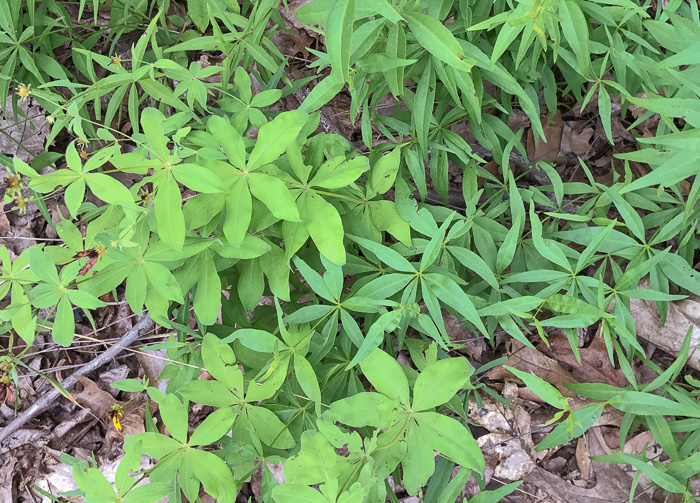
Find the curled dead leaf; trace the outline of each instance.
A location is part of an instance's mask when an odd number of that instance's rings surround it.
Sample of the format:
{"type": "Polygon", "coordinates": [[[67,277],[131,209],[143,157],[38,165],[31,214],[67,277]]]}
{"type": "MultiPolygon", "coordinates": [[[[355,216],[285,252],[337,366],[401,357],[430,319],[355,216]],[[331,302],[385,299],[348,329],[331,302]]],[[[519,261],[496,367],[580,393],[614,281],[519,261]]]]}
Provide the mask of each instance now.
{"type": "MultiPolygon", "coordinates": [[[[510,341],[507,361],[504,365],[510,366],[537,376],[556,387],[562,395],[573,399],[572,406],[576,408],[583,406],[586,402],[563,386],[563,383],[575,383],[580,381],[555,360],[545,355],[537,349],[530,348],[517,341],[510,341]]],[[[488,374],[489,379],[516,381],[512,373],[499,365],[488,374]]],[[[520,397],[542,403],[540,398],[527,388],[520,388],[520,397]]]]}
{"type": "MultiPolygon", "coordinates": [[[[692,295],[686,299],[669,302],[666,323],[660,327],[661,318],[655,302],[639,299],[631,299],[630,304],[630,310],[634,320],[638,337],[645,339],[664,351],[672,355],[678,356],[688,330],[692,327],[689,355],[687,365],[700,371],[700,304],[700,297],[692,295]]],[[[648,288],[648,282],[641,282],[639,288],[648,288]]]]}

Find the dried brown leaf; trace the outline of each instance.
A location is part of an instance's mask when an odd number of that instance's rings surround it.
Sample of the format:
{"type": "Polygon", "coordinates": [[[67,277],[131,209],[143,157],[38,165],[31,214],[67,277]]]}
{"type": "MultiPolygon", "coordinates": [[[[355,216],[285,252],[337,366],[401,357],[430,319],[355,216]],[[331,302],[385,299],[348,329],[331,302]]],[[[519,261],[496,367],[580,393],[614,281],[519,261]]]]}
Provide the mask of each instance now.
{"type": "Polygon", "coordinates": [[[533,162],[554,160],[559,155],[562,139],[562,134],[564,126],[560,111],[557,111],[551,122],[545,117],[541,119],[542,128],[545,134],[546,141],[540,139],[536,146],[532,129],[528,130],[527,137],[527,150],[528,158],[533,162]]]}
{"type": "Polygon", "coordinates": [[[616,386],[623,387],[629,384],[623,372],[619,369],[614,368],[610,361],[605,343],[601,337],[594,337],[590,345],[586,348],[580,348],[581,364],[579,365],[572,350],[567,338],[559,333],[548,339],[549,347],[542,343],[538,345],[537,349],[547,356],[566,366],[574,377],[580,382],[593,382],[610,384],[616,386]]]}
{"type": "MultiPolygon", "coordinates": [[[[693,295],[686,299],[668,303],[668,312],[665,326],[659,327],[661,319],[655,302],[639,299],[632,299],[630,303],[631,314],[634,319],[638,336],[652,343],[659,348],[672,355],[677,356],[680,350],[687,332],[692,326],[690,349],[687,364],[696,370],[700,370],[700,351],[698,347],[700,343],[700,297],[693,295]]],[[[648,284],[640,284],[640,288],[645,288],[648,284]]]]}
{"type": "MultiPolygon", "coordinates": [[[[508,359],[504,365],[510,366],[522,371],[529,372],[537,376],[556,387],[565,397],[571,397],[574,401],[572,405],[580,406],[586,403],[573,393],[563,386],[563,383],[575,383],[580,381],[565,369],[555,360],[546,356],[539,350],[527,347],[517,341],[511,341],[508,359]]],[[[488,374],[489,378],[495,380],[504,380],[517,381],[513,374],[502,366],[498,366],[488,374]]],[[[526,388],[521,388],[521,397],[542,403],[540,398],[526,388]]]]}

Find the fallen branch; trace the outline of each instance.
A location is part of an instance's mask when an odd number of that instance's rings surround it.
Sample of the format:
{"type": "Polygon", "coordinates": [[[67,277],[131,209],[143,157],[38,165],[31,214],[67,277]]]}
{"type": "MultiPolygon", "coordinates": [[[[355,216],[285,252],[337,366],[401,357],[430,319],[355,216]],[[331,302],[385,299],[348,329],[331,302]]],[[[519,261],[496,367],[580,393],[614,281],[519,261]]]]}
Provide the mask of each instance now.
{"type": "MultiPolygon", "coordinates": [[[[66,390],[70,390],[78,382],[76,378],[90,373],[96,370],[111,360],[130,345],[144,333],[149,331],[156,325],[149,315],[147,315],[129,330],[113,345],[93,360],[89,362],[63,381],[61,384],[66,390]]],[[[0,431],[0,443],[4,441],[12,434],[30,420],[48,409],[57,398],[62,395],[58,389],[53,388],[17,417],[8,425],[0,431]]]]}

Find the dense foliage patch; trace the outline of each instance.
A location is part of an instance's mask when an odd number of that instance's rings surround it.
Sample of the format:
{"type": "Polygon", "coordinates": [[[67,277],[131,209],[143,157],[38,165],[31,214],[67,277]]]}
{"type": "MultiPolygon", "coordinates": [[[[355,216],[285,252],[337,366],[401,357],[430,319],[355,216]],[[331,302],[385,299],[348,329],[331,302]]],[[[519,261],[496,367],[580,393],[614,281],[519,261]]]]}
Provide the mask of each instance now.
{"type": "MultiPolygon", "coordinates": [[[[443,314],[452,313],[475,335],[493,343],[499,330],[528,346],[558,330],[579,358],[578,330],[596,325],[611,359],[630,381],[626,388],[590,383],[568,384],[570,391],[593,400],[579,409],[552,384],[514,368],[511,372],[557,412],[558,424],[538,447],[551,448],[580,436],[602,415],[605,404],[624,412],[621,442],[639,425],[650,429],[670,459],[666,462],[620,453],[601,460],[630,464],[666,491],[685,494],[700,462],[698,383],[691,378],[674,384],[687,358],[689,337],[675,364],[664,372],[645,357],[630,309],[631,299],[655,300],[662,322],[669,302],[700,292],[697,259],[699,124],[698,4],[672,0],[663,9],[626,0],[473,1],[313,0],[294,12],[295,20],[325,35],[325,51],[310,49],[320,79],[297,109],[288,109],[289,98],[315,77],[290,80],[287,61],[271,39],[288,29],[275,1],[190,0],[187,5],[167,0],[68,2],[9,0],[0,3],[0,97],[17,90],[8,106],[17,110],[18,100],[33,99],[50,114],[49,151],[28,162],[6,156],[5,204],[19,212],[32,202],[48,217],[45,200],[61,198],[71,215],[54,226],[62,245],[35,245],[16,257],[1,248],[2,327],[30,343],[45,330],[63,347],[73,342],[77,309],[90,319],[108,293],[172,331],[167,343],[166,393],[133,378],[114,385],[125,392],[144,392],[158,407],[167,435],[147,416],[146,432],[125,439],[126,454],[113,482],[86,461],[67,458],[85,502],[130,502],[196,500],[201,487],[220,502],[234,502],[241,484],[262,468],[262,501],[354,502],[396,500],[393,487],[402,485],[409,495],[428,493],[427,501],[453,501],[471,475],[483,487],[486,464],[467,421],[468,403],[488,394],[502,398],[478,377],[505,360],[494,360],[476,371],[447,333],[443,314]],[[534,142],[547,140],[543,127],[563,103],[597,107],[607,141],[614,143],[613,117],[625,118],[631,104],[644,109],[636,123],[660,114],[653,136],[635,138],[639,150],[616,154],[611,183],[601,183],[582,159],[583,180],[564,179],[552,163],[528,163],[521,130],[510,129],[509,116],[520,110],[529,120],[534,142]],[[359,121],[362,146],[319,130],[320,109],[341,92],[349,95],[350,121],[359,121]],[[463,210],[451,210],[450,166],[460,170],[463,210]],[[660,375],[650,384],[637,384],[631,365],[637,357],[660,375]],[[187,415],[192,402],[212,407],[213,412],[191,432],[187,415]],[[285,484],[279,486],[265,463],[284,463],[285,484]],[[633,177],[633,162],[648,164],[647,175],[633,177]],[[484,169],[484,151],[499,165],[495,172],[484,169]],[[526,159],[518,171],[508,161],[516,152],[526,159]],[[396,363],[401,350],[408,350],[411,366],[396,363]],[[142,455],[159,461],[140,473],[142,455]],[[452,129],[466,123],[472,143],[452,129]],[[444,206],[426,200],[433,189],[444,206]],[[212,378],[197,379],[204,367],[212,378]],[[535,174],[543,184],[525,183],[535,174]]],[[[483,492],[477,501],[497,501],[518,484],[493,493],[483,492]]],[[[23,355],[9,353],[14,382],[23,355]]]]}

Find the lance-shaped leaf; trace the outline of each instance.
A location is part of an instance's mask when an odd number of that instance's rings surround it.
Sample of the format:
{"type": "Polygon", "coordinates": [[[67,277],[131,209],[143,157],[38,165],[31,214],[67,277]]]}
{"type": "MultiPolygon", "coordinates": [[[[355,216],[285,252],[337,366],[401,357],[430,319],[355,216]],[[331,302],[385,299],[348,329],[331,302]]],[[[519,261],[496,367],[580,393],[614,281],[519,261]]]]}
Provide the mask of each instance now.
{"type": "Polygon", "coordinates": [[[320,187],[328,189],[338,189],[346,186],[353,182],[369,169],[369,165],[367,157],[363,156],[358,156],[347,161],[344,156],[339,156],[328,160],[319,168],[316,174],[309,184],[311,186],[320,187]]]}
{"type": "Polygon", "coordinates": [[[158,233],[161,239],[171,247],[177,250],[182,249],[184,243],[185,233],[185,226],[184,217],[181,206],[181,194],[176,182],[169,173],[166,173],[161,183],[158,187],[154,201],[155,211],[158,228],[158,233]]]}
{"type": "Polygon", "coordinates": [[[469,297],[459,286],[455,281],[446,276],[438,274],[424,274],[425,284],[434,295],[438,297],[441,301],[454,309],[471,323],[475,325],[483,334],[487,333],[486,329],[481,320],[474,305],[469,297]]]}
{"type": "Polygon", "coordinates": [[[262,173],[249,173],[247,177],[251,193],[265,205],[275,217],[289,221],[299,221],[299,214],[296,203],[284,182],[278,178],[262,173]]]}
{"type": "Polygon", "coordinates": [[[421,45],[438,59],[458,70],[469,71],[476,61],[470,58],[465,57],[461,46],[449,29],[441,23],[428,15],[416,12],[407,12],[402,14],[408,22],[411,31],[421,45]]]}
{"type": "Polygon", "coordinates": [[[229,243],[234,246],[240,246],[244,239],[247,231],[250,224],[252,212],[252,199],[248,185],[243,177],[238,177],[229,188],[226,197],[226,208],[227,214],[223,227],[223,231],[229,243]]]}
{"type": "Polygon", "coordinates": [[[307,227],[309,234],[319,250],[324,256],[332,262],[339,265],[344,265],[346,261],[345,249],[343,243],[344,231],[341,219],[335,207],[310,189],[307,193],[306,210],[308,218],[307,227]]]}
{"type": "Polygon", "coordinates": [[[273,162],[284,152],[287,145],[295,140],[306,122],[307,114],[297,110],[295,111],[283,112],[272,121],[264,125],[259,131],[256,144],[248,159],[247,171],[252,171],[266,164],[273,162]]]}
{"type": "Polygon", "coordinates": [[[212,116],[208,121],[207,125],[211,133],[220,144],[227,155],[231,164],[240,169],[245,169],[245,146],[242,137],[231,124],[228,120],[223,117],[217,116],[212,116]]]}
{"type": "Polygon", "coordinates": [[[154,154],[160,158],[160,160],[165,161],[169,158],[169,151],[167,147],[168,140],[164,133],[163,123],[165,118],[161,112],[155,108],[147,108],[142,111],[140,120],[142,127],[150,148],[154,154]]]}
{"type": "Polygon", "coordinates": [[[338,74],[340,79],[344,81],[348,78],[350,54],[352,42],[354,17],[355,11],[355,0],[344,0],[335,2],[328,15],[325,32],[327,48],[333,73],[338,74]]]}
{"type": "Polygon", "coordinates": [[[431,409],[449,401],[465,384],[474,370],[465,358],[450,358],[439,360],[427,366],[419,375],[415,382],[412,410],[419,411],[431,409]]]}

